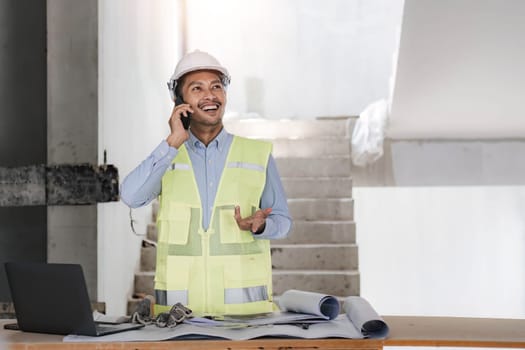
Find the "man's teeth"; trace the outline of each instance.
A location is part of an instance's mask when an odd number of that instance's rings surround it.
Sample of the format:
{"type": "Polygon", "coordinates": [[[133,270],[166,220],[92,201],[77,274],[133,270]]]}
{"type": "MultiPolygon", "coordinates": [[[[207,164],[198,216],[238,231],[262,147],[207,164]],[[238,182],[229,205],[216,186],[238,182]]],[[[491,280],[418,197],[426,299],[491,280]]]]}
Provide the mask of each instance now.
{"type": "Polygon", "coordinates": [[[219,107],[215,106],[204,106],[202,109],[205,111],[211,110],[215,110],[219,107]]]}

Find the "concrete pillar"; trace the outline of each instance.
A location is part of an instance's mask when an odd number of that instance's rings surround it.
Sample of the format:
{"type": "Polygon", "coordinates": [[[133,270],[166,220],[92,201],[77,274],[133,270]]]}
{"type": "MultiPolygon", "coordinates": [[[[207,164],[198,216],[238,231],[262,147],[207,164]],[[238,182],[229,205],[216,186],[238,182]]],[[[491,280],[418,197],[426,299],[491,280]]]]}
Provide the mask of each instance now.
{"type": "MultiPolygon", "coordinates": [[[[48,116],[47,120],[48,164],[73,163],[97,163],[98,127],[98,0],[73,1],[65,0],[47,0],[47,24],[48,36],[47,41],[48,53],[47,74],[48,78],[47,91],[48,116]]],[[[97,205],[48,207],[48,262],[73,262],[82,264],[91,300],[97,299],[97,205]]]]}
{"type": "MultiPolygon", "coordinates": [[[[36,164],[46,164],[46,59],[45,55],[46,35],[46,13],[45,2],[26,0],[0,0],[0,167],[19,167],[36,164]]],[[[6,261],[21,260],[46,261],[46,206],[21,207],[6,206],[0,208],[0,302],[11,300],[4,269],[1,265],[6,261]]]]}

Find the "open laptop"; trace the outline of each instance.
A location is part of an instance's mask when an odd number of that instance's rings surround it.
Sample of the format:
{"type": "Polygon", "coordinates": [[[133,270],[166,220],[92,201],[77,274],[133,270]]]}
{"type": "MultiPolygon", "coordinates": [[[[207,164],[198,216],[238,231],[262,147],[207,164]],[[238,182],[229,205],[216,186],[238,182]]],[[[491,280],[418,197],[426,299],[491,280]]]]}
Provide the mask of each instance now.
{"type": "Polygon", "coordinates": [[[7,262],[5,266],[6,271],[19,329],[28,332],[60,334],[74,334],[92,336],[100,336],[143,327],[142,324],[125,323],[116,325],[107,325],[97,324],[94,320],[83,272],[81,266],[77,264],[60,264],[17,262],[7,262]]]}

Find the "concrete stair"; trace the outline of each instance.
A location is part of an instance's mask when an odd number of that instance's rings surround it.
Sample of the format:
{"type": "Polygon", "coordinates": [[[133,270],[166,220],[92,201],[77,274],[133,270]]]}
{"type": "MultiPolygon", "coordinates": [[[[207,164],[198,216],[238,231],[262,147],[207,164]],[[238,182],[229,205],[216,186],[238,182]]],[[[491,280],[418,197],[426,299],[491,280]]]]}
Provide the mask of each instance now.
{"type": "MultiPolygon", "coordinates": [[[[249,137],[270,140],[274,146],[273,154],[288,198],[289,209],[295,225],[287,239],[271,242],[274,295],[277,297],[288,289],[297,289],[329,294],[340,297],[359,294],[358,248],[355,241],[356,231],[353,214],[353,207],[349,132],[351,120],[344,118],[338,119],[297,121],[243,120],[225,122],[226,129],[235,134],[249,137]]],[[[153,294],[153,282],[155,266],[155,247],[149,243],[142,248],[141,271],[135,275],[135,294],[153,294]]],[[[147,240],[156,241],[158,232],[152,222],[148,227],[147,240]]],[[[156,218],[157,204],[153,205],[153,222],[156,218]]],[[[129,309],[134,306],[131,300],[129,309]]]]}
{"type": "Polygon", "coordinates": [[[281,178],[283,186],[286,190],[287,196],[291,198],[335,198],[346,197],[351,198],[352,194],[352,180],[348,177],[282,177],[281,178]]]}
{"type": "Polygon", "coordinates": [[[272,254],[272,269],[277,270],[344,270],[348,269],[353,270],[357,269],[357,246],[353,244],[272,244],[271,252],[272,254]]]}
{"type": "Polygon", "coordinates": [[[319,178],[328,177],[332,178],[339,177],[349,177],[351,166],[351,159],[349,155],[343,156],[330,156],[303,158],[275,158],[281,176],[285,178],[290,177],[297,179],[304,177],[315,177],[319,178]]]}
{"type": "Polygon", "coordinates": [[[323,220],[353,220],[353,200],[346,198],[301,198],[295,199],[289,198],[288,201],[289,210],[291,215],[294,220],[304,220],[308,221],[323,220]]]}
{"type": "Polygon", "coordinates": [[[354,295],[359,295],[359,272],[356,270],[346,270],[342,271],[338,270],[275,270],[273,273],[273,289],[274,295],[278,297],[287,290],[291,289],[295,289],[333,295],[340,297],[354,295]]]}

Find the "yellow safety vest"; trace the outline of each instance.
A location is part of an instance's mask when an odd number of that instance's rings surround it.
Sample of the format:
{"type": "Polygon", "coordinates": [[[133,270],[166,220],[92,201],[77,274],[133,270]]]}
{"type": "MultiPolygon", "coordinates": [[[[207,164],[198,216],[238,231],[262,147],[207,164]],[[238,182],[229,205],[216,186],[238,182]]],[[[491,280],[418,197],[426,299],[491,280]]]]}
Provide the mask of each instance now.
{"type": "Polygon", "coordinates": [[[177,301],[188,306],[197,315],[241,315],[271,312],[273,308],[271,258],[269,241],[265,239],[254,239],[252,232],[240,230],[234,218],[234,207],[239,204],[243,218],[257,211],[266,179],[266,169],[272,146],[266,142],[234,136],[219,185],[208,230],[202,228],[202,206],[189,155],[183,144],[179,149],[178,153],[162,180],[162,192],[157,223],[159,232],[155,281],[156,304],[155,313],[168,311],[177,301]]]}

